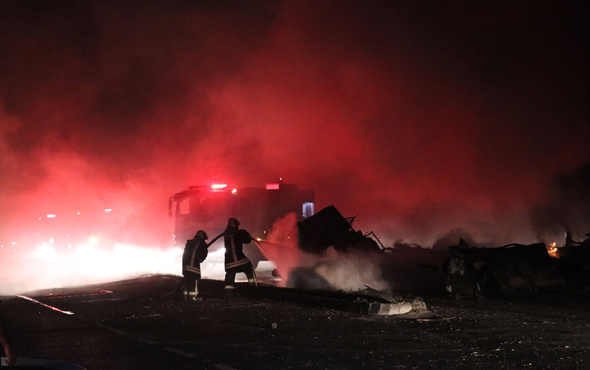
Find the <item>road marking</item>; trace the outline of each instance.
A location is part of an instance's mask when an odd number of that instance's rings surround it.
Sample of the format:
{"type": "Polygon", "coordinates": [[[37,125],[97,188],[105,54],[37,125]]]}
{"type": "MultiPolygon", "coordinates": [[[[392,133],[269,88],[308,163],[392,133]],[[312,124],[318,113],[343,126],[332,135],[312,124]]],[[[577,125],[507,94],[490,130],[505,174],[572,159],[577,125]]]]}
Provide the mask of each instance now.
{"type": "Polygon", "coordinates": [[[58,312],[69,315],[74,315],[74,313],[69,311],[65,311],[60,309],[46,304],[29,297],[22,295],[18,295],[18,297],[32,302],[43,306],[51,309],[58,312]]]}

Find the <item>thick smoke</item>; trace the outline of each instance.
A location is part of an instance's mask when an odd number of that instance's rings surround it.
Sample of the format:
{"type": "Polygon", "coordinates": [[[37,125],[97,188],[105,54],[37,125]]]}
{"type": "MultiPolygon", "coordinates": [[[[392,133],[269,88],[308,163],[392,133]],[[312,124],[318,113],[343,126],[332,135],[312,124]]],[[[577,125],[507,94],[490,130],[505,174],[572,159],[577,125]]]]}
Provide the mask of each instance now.
{"type": "Polygon", "coordinates": [[[167,197],[191,185],[207,184],[213,176],[243,186],[259,186],[279,178],[316,191],[317,209],[333,204],[346,216],[357,216],[355,227],[375,231],[386,246],[399,239],[428,246],[451,229],[462,228],[478,240],[497,244],[535,241],[537,233],[529,217],[532,205],[545,192],[554,173],[570,171],[590,160],[586,147],[590,137],[587,121],[588,37],[583,3],[556,5],[544,2],[477,5],[470,2],[433,2],[279,1],[237,2],[225,1],[145,1],[116,2],[70,1],[35,2],[3,1],[0,5],[0,239],[4,245],[33,232],[39,217],[110,209],[119,234],[128,242],[154,247],[162,246],[171,230],[166,207],[167,197]]]}
{"type": "Polygon", "coordinates": [[[342,254],[337,252],[333,249],[329,249],[323,257],[309,268],[304,270],[298,275],[296,270],[290,277],[289,285],[296,287],[300,284],[297,280],[306,275],[306,281],[301,287],[309,289],[324,289],[329,288],[333,290],[355,291],[362,290],[368,287],[379,290],[390,289],[391,286],[382,278],[382,273],[379,260],[375,259],[375,255],[353,254],[342,254]],[[324,285],[316,283],[320,280],[324,285]],[[310,279],[310,275],[316,279],[310,279]]]}

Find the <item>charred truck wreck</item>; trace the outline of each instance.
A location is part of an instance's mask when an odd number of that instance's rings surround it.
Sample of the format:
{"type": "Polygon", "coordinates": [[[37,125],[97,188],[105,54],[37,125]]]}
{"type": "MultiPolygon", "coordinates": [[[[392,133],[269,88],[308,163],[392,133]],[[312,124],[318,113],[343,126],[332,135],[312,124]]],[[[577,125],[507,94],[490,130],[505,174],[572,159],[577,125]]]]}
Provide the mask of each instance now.
{"type": "MultiPolygon", "coordinates": [[[[379,240],[372,232],[364,234],[359,230],[355,230],[352,225],[355,218],[344,218],[334,206],[330,206],[323,209],[313,216],[297,223],[298,237],[298,247],[301,251],[313,255],[323,255],[330,247],[340,253],[348,253],[361,252],[368,253],[384,251],[379,240]]],[[[320,260],[312,266],[298,267],[290,271],[287,286],[300,289],[334,290],[334,286],[327,280],[325,275],[333,275],[327,271],[333,270],[334,261],[326,260],[320,260]]]]}
{"type": "Polygon", "coordinates": [[[355,218],[344,218],[334,206],[328,206],[313,216],[298,222],[298,238],[299,248],[305,252],[316,254],[323,254],[331,245],[336,251],[343,252],[348,252],[353,250],[364,251],[380,251],[381,249],[375,240],[369,237],[372,233],[365,235],[360,231],[354,231],[352,224],[355,218]]]}

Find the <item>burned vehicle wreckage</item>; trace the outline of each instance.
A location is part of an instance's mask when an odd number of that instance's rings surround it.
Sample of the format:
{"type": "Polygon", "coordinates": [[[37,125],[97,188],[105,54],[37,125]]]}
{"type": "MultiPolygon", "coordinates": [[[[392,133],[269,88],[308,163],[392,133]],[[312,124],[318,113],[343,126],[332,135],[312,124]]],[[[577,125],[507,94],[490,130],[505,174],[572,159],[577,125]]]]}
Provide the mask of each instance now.
{"type": "MultiPolygon", "coordinates": [[[[330,249],[338,253],[370,252],[382,252],[383,248],[375,235],[371,232],[364,234],[359,230],[354,230],[352,224],[355,218],[346,218],[333,206],[328,206],[312,216],[301,221],[297,222],[297,231],[298,249],[306,254],[314,256],[322,256],[330,249]]],[[[326,268],[330,268],[331,261],[321,260],[311,266],[297,267],[291,271],[288,280],[288,286],[299,288],[311,288],[325,290],[333,290],[334,288],[322,275],[321,271],[326,268]]]]}
{"type": "MultiPolygon", "coordinates": [[[[386,276],[395,264],[395,270],[406,269],[413,263],[418,269],[406,270],[410,273],[424,274],[423,268],[438,270],[438,274],[422,275],[422,277],[434,280],[440,278],[441,282],[435,281],[420,284],[420,288],[444,288],[452,298],[482,298],[489,296],[516,294],[531,294],[551,290],[590,290],[590,234],[586,234],[587,239],[580,242],[572,241],[569,232],[565,243],[562,247],[548,246],[544,243],[522,244],[515,243],[497,247],[472,247],[461,238],[458,245],[450,245],[441,265],[437,267],[428,263],[439,258],[432,249],[415,246],[400,249],[397,245],[393,248],[384,247],[376,236],[371,232],[364,234],[360,231],[355,231],[352,226],[353,218],[344,218],[333,205],[296,224],[298,228],[299,249],[307,253],[318,255],[325,253],[331,246],[340,253],[351,253],[358,252],[383,254],[382,258],[381,274],[388,280],[386,276]],[[403,262],[397,261],[406,258],[403,262]]],[[[313,285],[322,289],[333,289],[322,277],[317,265],[295,269],[289,278],[297,285],[303,280],[305,285],[313,278],[313,285]]]]}
{"type": "Polygon", "coordinates": [[[518,244],[511,244],[494,248],[471,247],[461,238],[459,245],[449,246],[450,255],[441,268],[446,277],[446,288],[451,297],[458,298],[481,298],[501,294],[522,293],[526,294],[547,290],[580,289],[584,290],[590,287],[590,238],[580,242],[573,242],[569,241],[562,247],[551,246],[549,250],[544,243],[537,243],[528,245],[518,244]]]}
{"type": "Polygon", "coordinates": [[[370,237],[374,233],[363,234],[360,230],[355,231],[352,226],[354,218],[344,218],[334,206],[328,206],[307,219],[298,222],[298,236],[299,248],[305,252],[309,253],[318,254],[324,253],[330,247],[334,247],[335,251],[346,252],[354,250],[367,251],[380,251],[381,249],[376,241],[370,237]]]}
{"type": "MultiPolygon", "coordinates": [[[[298,301],[305,301],[309,304],[313,302],[328,307],[345,310],[351,312],[373,315],[394,315],[408,313],[412,311],[427,311],[424,302],[420,300],[408,300],[387,290],[378,290],[364,284],[351,289],[339,286],[330,278],[334,275],[354,275],[357,268],[362,270],[362,266],[352,267],[344,256],[383,254],[386,250],[373,232],[364,233],[353,228],[354,217],[345,218],[334,206],[328,206],[315,214],[297,223],[297,249],[308,257],[313,256],[316,262],[305,266],[299,265],[289,271],[286,287],[279,290],[274,290],[273,294],[291,298],[296,297],[298,301]],[[338,255],[342,258],[334,258],[334,254],[338,255]],[[332,256],[324,258],[327,254],[332,256]]],[[[355,259],[351,264],[358,263],[359,259],[355,259]]],[[[282,252],[289,248],[283,246],[282,252]]]]}

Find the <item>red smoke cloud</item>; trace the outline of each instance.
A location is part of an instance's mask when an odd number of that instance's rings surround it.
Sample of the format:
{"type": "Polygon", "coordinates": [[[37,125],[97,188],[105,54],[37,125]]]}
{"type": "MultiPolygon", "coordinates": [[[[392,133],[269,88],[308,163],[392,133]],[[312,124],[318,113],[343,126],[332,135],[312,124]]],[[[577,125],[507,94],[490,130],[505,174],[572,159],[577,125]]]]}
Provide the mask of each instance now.
{"type": "Polygon", "coordinates": [[[316,191],[318,208],[333,204],[346,216],[357,216],[355,229],[374,230],[388,246],[398,239],[429,245],[451,229],[462,228],[483,242],[532,242],[536,235],[529,219],[529,210],[547,191],[553,173],[572,170],[590,160],[586,147],[589,139],[585,90],[588,85],[587,32],[575,3],[555,9],[539,3],[481,8],[471,4],[395,4],[319,1],[257,2],[253,4],[222,2],[140,2],[114,3],[95,2],[3,3],[0,8],[0,193],[3,209],[0,234],[7,238],[41,214],[87,208],[113,208],[120,216],[121,230],[157,245],[167,231],[166,198],[189,185],[206,183],[215,175],[237,184],[260,186],[279,177],[316,191]]]}

